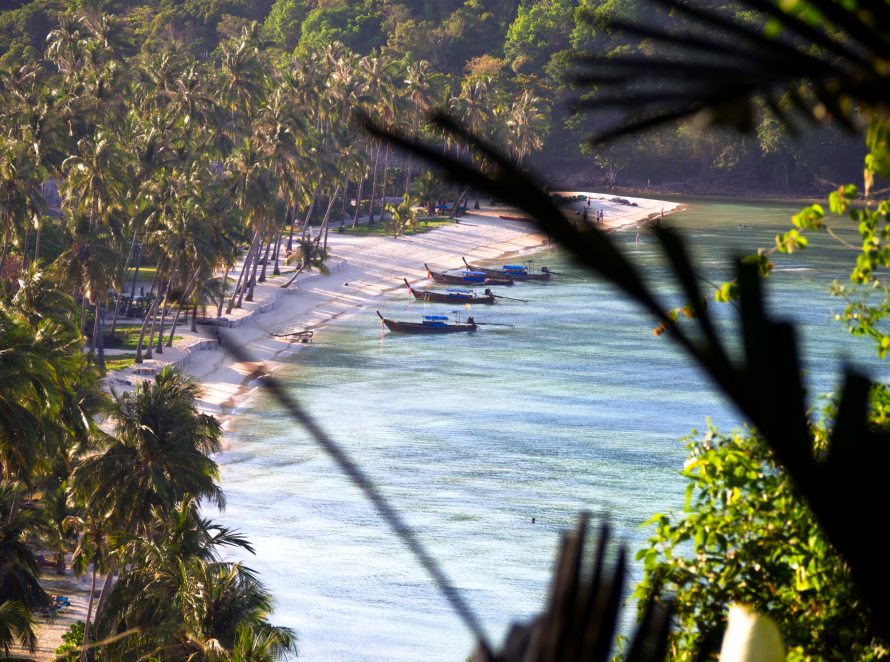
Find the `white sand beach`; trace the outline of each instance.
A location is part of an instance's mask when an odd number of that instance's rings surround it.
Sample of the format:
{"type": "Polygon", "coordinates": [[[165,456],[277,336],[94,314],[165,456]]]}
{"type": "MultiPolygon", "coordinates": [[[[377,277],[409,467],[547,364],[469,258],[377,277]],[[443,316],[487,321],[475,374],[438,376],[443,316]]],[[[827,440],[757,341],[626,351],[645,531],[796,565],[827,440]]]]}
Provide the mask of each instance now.
{"type": "MultiPolygon", "coordinates": [[[[463,268],[462,256],[471,262],[489,260],[546,246],[549,240],[530,223],[502,219],[498,217],[524,214],[506,205],[491,206],[480,200],[480,208],[461,218],[459,223],[449,224],[418,235],[404,235],[397,238],[377,235],[361,236],[337,233],[334,223],[328,237],[330,274],[304,273],[287,289],[281,289],[293,270],[289,267],[282,269],[283,274],[256,286],[254,300],[222,317],[236,327],[221,329],[225,344],[235,343],[257,362],[246,364],[234,361],[228,352],[217,350],[216,327],[199,325],[198,335],[189,332],[189,323],[182,319],[176,333],[184,338],[143,365],[108,374],[107,383],[119,392],[132,388],[135,381],[149,376],[135,374],[157,371],[171,362],[183,362],[182,368],[201,382],[205,389],[201,409],[224,420],[243,404],[258,384],[257,377],[276,369],[278,360],[299,348],[297,344],[271,336],[299,328],[317,332],[343,316],[368,307],[379,307],[382,297],[404,287],[403,277],[413,284],[427,279],[425,264],[442,271],[463,268]]],[[[622,198],[635,205],[611,201],[614,195],[590,192],[564,192],[560,194],[591,196],[590,209],[605,211],[605,220],[600,229],[613,230],[643,222],[664,210],[665,215],[679,208],[678,203],[636,198],[622,198]]],[[[581,212],[586,204],[579,202],[566,206],[568,210],[581,212]]]]}

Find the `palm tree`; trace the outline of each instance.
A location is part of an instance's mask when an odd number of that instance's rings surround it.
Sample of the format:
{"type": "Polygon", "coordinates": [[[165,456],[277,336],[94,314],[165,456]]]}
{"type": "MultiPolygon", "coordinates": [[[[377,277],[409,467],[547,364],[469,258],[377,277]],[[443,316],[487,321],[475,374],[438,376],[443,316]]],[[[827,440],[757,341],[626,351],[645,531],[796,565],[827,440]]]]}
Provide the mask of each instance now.
{"type": "Polygon", "coordinates": [[[70,248],[57,259],[55,267],[63,281],[82,297],[80,327],[83,332],[87,299],[92,300],[96,307],[96,318],[90,348],[91,353],[95,351],[98,336],[102,302],[108,287],[119,286],[123,277],[119,253],[111,247],[112,240],[107,228],[101,225],[93,227],[88,217],[80,215],[75,218],[70,248]]]}
{"type": "Polygon", "coordinates": [[[36,652],[38,640],[33,628],[34,622],[33,618],[24,604],[19,601],[6,601],[0,605],[0,640],[4,648],[5,655],[8,659],[10,652],[10,646],[17,643],[32,654],[36,652]]]}
{"type": "Polygon", "coordinates": [[[66,481],[62,481],[55,488],[45,491],[41,501],[43,508],[41,513],[42,519],[39,530],[41,543],[48,549],[52,550],[56,575],[64,575],[66,565],[65,558],[66,553],[74,550],[78,541],[78,530],[75,521],[79,514],[76,504],[76,500],[66,481]]]}
{"type": "Polygon", "coordinates": [[[45,206],[41,191],[41,184],[47,177],[46,170],[25,144],[11,139],[0,144],[0,203],[3,207],[4,217],[4,240],[2,252],[0,256],[0,273],[2,273],[9,244],[10,232],[17,228],[23,228],[26,224],[30,225],[31,219],[42,216],[45,206]]]}
{"type": "Polygon", "coordinates": [[[20,485],[6,482],[0,486],[0,603],[7,601],[18,601],[31,613],[36,607],[48,605],[48,597],[41,587],[37,579],[39,570],[35,555],[27,543],[39,530],[40,518],[37,512],[29,509],[17,509],[20,485]]]}
{"type": "MultiPolygon", "coordinates": [[[[430,70],[430,63],[426,60],[422,60],[416,63],[407,66],[405,82],[406,86],[404,93],[413,108],[411,136],[412,143],[416,137],[420,114],[426,112],[433,107],[436,99],[433,87],[433,75],[430,70]]],[[[405,195],[409,193],[411,182],[411,161],[412,153],[409,151],[405,188],[405,195]]]]}
{"type": "Polygon", "coordinates": [[[81,531],[81,537],[72,556],[72,569],[78,579],[92,566],[90,595],[86,615],[80,662],[87,662],[88,646],[90,639],[90,628],[97,573],[101,570],[106,576],[106,582],[110,581],[108,570],[112,550],[110,540],[114,528],[113,523],[114,513],[93,510],[87,506],[85,516],[71,516],[70,523],[81,531]]]}
{"type": "Polygon", "coordinates": [[[428,170],[423,175],[412,182],[411,191],[412,195],[421,203],[426,205],[428,216],[434,216],[434,203],[443,196],[446,190],[438,176],[428,170]]]}
{"type": "Polygon", "coordinates": [[[507,123],[511,134],[511,142],[518,167],[522,167],[523,158],[533,151],[542,149],[544,137],[548,131],[548,119],[543,102],[540,98],[534,97],[531,92],[527,91],[512,105],[507,123]]]}
{"type": "Polygon", "coordinates": [[[99,512],[117,512],[120,516],[122,530],[137,532],[151,521],[153,508],[169,509],[186,495],[202,498],[223,508],[225,501],[217,482],[218,466],[208,455],[220,451],[221,426],[216,419],[199,413],[195,407],[201,390],[193,379],[171,368],[166,368],[151,381],[140,385],[135,392],[113,395],[109,415],[115,436],[100,435],[95,439],[102,451],[87,458],[75,469],[73,477],[78,493],[85,495],[87,510],[99,512]]]}
{"type": "Polygon", "coordinates": [[[77,142],[78,154],[71,156],[63,162],[63,169],[68,170],[67,187],[68,200],[75,201],[81,210],[88,209],[91,227],[98,219],[107,225],[110,208],[123,205],[129,186],[124,156],[121,151],[114,136],[104,131],[99,131],[93,136],[83,138],[77,142]]]}

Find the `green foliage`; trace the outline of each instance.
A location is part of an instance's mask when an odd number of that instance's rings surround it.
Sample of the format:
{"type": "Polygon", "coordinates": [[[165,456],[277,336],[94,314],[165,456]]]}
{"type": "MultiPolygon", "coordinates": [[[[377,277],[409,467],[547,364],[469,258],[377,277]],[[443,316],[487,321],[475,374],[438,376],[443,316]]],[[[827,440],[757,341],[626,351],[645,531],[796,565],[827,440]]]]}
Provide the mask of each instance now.
{"type": "Polygon", "coordinates": [[[302,30],[302,24],[308,15],[307,3],[302,0],[276,0],[264,22],[264,29],[268,38],[273,40],[286,51],[292,51],[300,41],[302,30]]]}
{"type": "Polygon", "coordinates": [[[63,643],[54,651],[57,656],[62,656],[69,659],[79,658],[83,639],[85,625],[84,621],[79,620],[69,626],[68,630],[63,633],[61,637],[63,643]]]}
{"type": "Polygon", "coordinates": [[[574,27],[574,3],[569,0],[550,0],[542,2],[523,0],[519,6],[517,16],[509,28],[503,51],[512,62],[514,70],[526,69],[539,70],[555,53],[568,47],[570,36],[574,27]]]}
{"type": "MultiPolygon", "coordinates": [[[[746,431],[724,437],[711,427],[703,436],[695,432],[687,439],[689,454],[682,473],[688,480],[685,507],[681,515],[657,514],[646,523],[655,527],[654,535],[636,557],[644,563],[644,577],[633,595],[642,601],[660,595],[674,598],[674,616],[677,626],[670,639],[669,659],[676,661],[716,660],[730,603],[746,604],[776,620],[789,652],[788,660],[874,660],[885,655],[885,647],[855,589],[848,569],[828,541],[802,497],[759,435],[746,431]]],[[[821,449],[826,430],[818,429],[813,432],[814,453],[821,449]]],[[[878,406],[889,397],[886,389],[872,398],[878,406]]],[[[834,413],[830,407],[828,422],[834,413]]]]}
{"type": "Polygon", "coordinates": [[[323,47],[334,42],[339,42],[350,48],[367,52],[375,48],[379,48],[385,44],[385,38],[380,28],[380,17],[371,1],[358,2],[351,0],[340,4],[316,8],[310,13],[302,25],[302,33],[299,41],[301,50],[305,52],[323,47]]]}

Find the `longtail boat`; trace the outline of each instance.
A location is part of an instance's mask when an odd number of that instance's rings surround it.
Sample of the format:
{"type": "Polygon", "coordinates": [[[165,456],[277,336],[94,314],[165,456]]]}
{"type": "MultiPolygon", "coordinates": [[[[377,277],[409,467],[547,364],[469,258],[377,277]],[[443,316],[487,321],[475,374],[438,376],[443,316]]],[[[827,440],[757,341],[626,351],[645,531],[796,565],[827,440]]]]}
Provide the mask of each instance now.
{"type": "Polygon", "coordinates": [[[448,323],[448,316],[424,316],[421,323],[395,321],[385,318],[377,311],[378,315],[382,321],[382,324],[394,332],[415,333],[434,333],[432,334],[476,331],[477,326],[472,317],[468,316],[465,323],[448,323]]]}
{"type": "Polygon", "coordinates": [[[406,279],[403,279],[410,292],[416,299],[426,301],[448,303],[462,303],[493,304],[495,301],[495,297],[488,289],[485,296],[479,296],[475,292],[468,290],[446,289],[445,293],[439,292],[416,290],[412,288],[406,279]]]}
{"type": "Polygon", "coordinates": [[[479,273],[483,273],[498,277],[506,277],[518,281],[546,281],[552,278],[551,272],[545,266],[539,273],[533,273],[528,271],[527,267],[519,265],[504,265],[501,270],[490,269],[467,263],[466,259],[462,258],[467,268],[479,273]]]}
{"type": "Polygon", "coordinates": [[[481,272],[469,271],[462,272],[462,275],[452,275],[431,271],[428,265],[424,264],[428,272],[428,276],[438,283],[466,285],[468,283],[473,283],[489,285],[514,285],[514,280],[503,275],[495,276],[481,272]]]}

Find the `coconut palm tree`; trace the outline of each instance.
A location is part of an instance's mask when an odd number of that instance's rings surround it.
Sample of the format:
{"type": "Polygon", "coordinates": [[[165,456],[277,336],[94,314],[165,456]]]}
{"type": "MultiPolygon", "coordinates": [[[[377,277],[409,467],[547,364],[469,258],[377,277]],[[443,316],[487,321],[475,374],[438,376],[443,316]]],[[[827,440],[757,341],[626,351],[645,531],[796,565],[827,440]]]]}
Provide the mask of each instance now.
{"type": "Polygon", "coordinates": [[[412,182],[411,193],[420,203],[426,205],[428,215],[433,217],[435,202],[441,198],[446,192],[446,188],[442,183],[438,176],[431,172],[427,171],[423,175],[412,182]]]}
{"type": "Polygon", "coordinates": [[[91,585],[85,622],[81,653],[81,662],[87,662],[89,638],[97,573],[101,572],[106,575],[105,582],[109,581],[108,572],[111,554],[111,537],[115,527],[115,513],[111,511],[96,511],[87,506],[83,516],[72,516],[69,520],[71,525],[76,527],[82,533],[72,556],[72,569],[78,579],[86,572],[91,573],[91,585]]]}
{"type": "Polygon", "coordinates": [[[78,209],[88,211],[91,226],[98,222],[108,224],[110,208],[124,206],[129,185],[125,158],[113,134],[100,130],[91,136],[82,138],[77,144],[78,153],[65,160],[62,167],[67,170],[66,193],[69,202],[75,202],[78,209]]]}
{"type": "MultiPolygon", "coordinates": [[[[416,63],[408,65],[406,72],[404,95],[413,108],[411,135],[412,143],[416,138],[420,115],[432,108],[436,100],[433,84],[434,74],[431,70],[431,64],[426,60],[422,60],[416,63]]],[[[409,151],[405,187],[405,195],[409,193],[411,182],[411,161],[412,155],[409,151]]]]}
{"type": "Polygon", "coordinates": [[[220,451],[221,426],[216,419],[199,413],[195,408],[201,389],[193,379],[171,368],[166,368],[152,380],[141,385],[135,392],[113,395],[108,417],[114,428],[113,436],[99,434],[95,439],[100,452],[86,458],[75,468],[73,480],[79,494],[85,495],[85,505],[90,511],[119,513],[121,529],[137,533],[149,525],[153,508],[170,509],[186,495],[202,498],[221,507],[226,503],[217,482],[218,466],[208,455],[220,451]]]}
{"type": "Polygon", "coordinates": [[[62,481],[52,489],[45,490],[41,503],[42,507],[39,529],[39,537],[42,545],[52,551],[56,575],[64,575],[66,565],[65,556],[76,548],[79,532],[75,520],[80,514],[72,491],[69,486],[67,481],[62,481]]]}
{"type": "Polygon", "coordinates": [[[41,191],[41,185],[48,176],[46,170],[39,162],[37,158],[24,143],[14,140],[0,141],[0,205],[2,205],[4,221],[4,236],[2,254],[0,258],[0,273],[2,273],[7,253],[11,231],[19,232],[35,218],[42,216],[45,206],[41,191]]]}
{"type": "Polygon", "coordinates": [[[549,130],[547,113],[542,99],[533,96],[531,92],[527,91],[512,105],[507,123],[510,133],[510,140],[518,167],[522,167],[523,158],[533,151],[542,149],[544,137],[549,130]]]}
{"type": "Polygon", "coordinates": [[[3,646],[6,658],[10,656],[10,647],[17,642],[22,647],[32,654],[37,651],[38,639],[34,629],[34,620],[25,605],[19,601],[7,601],[0,604],[0,642],[3,646]]]}

